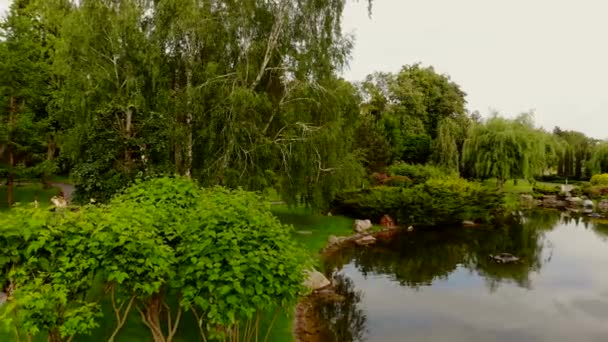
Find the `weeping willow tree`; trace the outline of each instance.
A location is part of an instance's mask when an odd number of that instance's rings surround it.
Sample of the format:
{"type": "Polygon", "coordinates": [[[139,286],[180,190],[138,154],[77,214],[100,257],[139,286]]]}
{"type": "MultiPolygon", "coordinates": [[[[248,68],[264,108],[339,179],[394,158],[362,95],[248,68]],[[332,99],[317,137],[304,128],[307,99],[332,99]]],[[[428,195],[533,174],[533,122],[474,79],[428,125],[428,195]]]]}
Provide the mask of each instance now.
{"type": "Polygon", "coordinates": [[[595,146],[592,151],[592,156],[588,164],[588,168],[592,174],[608,173],[608,142],[604,141],[595,146]]]}
{"type": "Polygon", "coordinates": [[[556,156],[559,147],[547,132],[534,127],[532,114],[523,114],[513,120],[506,119],[495,114],[485,122],[477,125],[473,128],[469,137],[465,142],[463,153],[464,163],[473,169],[468,172],[480,179],[497,178],[497,185],[502,186],[506,180],[523,178],[531,179],[536,175],[541,174],[556,156]]]}
{"type": "Polygon", "coordinates": [[[460,171],[461,157],[464,143],[469,133],[473,121],[466,115],[460,115],[455,118],[450,117],[442,119],[439,123],[437,131],[437,136],[433,142],[432,151],[432,159],[434,163],[447,169],[456,171],[460,171]]]}

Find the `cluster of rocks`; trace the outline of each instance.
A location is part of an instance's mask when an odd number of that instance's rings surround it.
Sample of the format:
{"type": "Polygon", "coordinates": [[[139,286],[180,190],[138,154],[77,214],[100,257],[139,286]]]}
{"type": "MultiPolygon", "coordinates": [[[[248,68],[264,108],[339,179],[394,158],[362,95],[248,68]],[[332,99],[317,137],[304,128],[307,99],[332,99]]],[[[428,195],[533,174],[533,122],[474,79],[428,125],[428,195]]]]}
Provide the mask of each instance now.
{"type": "MultiPolygon", "coordinates": [[[[593,201],[589,199],[573,196],[575,197],[561,197],[554,195],[545,195],[540,199],[535,199],[531,194],[522,194],[520,197],[521,203],[525,206],[540,206],[548,208],[566,209],[572,211],[581,211],[585,213],[592,213],[596,207],[593,201]]],[[[608,212],[608,200],[605,199],[598,202],[597,209],[602,212],[608,212]]]]}

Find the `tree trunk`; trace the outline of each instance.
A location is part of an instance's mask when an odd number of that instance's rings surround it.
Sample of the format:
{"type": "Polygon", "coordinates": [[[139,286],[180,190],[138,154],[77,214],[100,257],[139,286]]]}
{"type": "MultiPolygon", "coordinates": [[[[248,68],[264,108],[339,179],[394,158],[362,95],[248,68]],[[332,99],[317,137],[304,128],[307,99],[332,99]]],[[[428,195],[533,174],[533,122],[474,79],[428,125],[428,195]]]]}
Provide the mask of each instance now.
{"type": "Polygon", "coordinates": [[[59,331],[57,330],[53,330],[48,332],[47,342],[62,342],[62,339],[59,331]]]}
{"type": "Polygon", "coordinates": [[[11,207],[14,202],[14,176],[13,172],[14,162],[14,157],[13,153],[12,148],[9,147],[9,153],[8,151],[9,159],[9,169],[7,177],[7,202],[9,207],[11,207]]]}
{"type": "Polygon", "coordinates": [[[11,207],[14,201],[14,170],[15,161],[13,148],[12,141],[12,135],[15,123],[15,114],[16,110],[15,105],[15,98],[11,95],[9,106],[9,121],[8,144],[7,144],[9,163],[9,168],[7,176],[7,202],[9,207],[11,207]]]}
{"type": "Polygon", "coordinates": [[[127,172],[131,172],[132,166],[132,156],[130,146],[130,142],[132,135],[132,122],[133,110],[130,106],[126,111],[125,133],[125,137],[126,141],[124,155],[125,166],[127,170],[127,172]]]}
{"type": "MultiPolygon", "coordinates": [[[[56,151],[56,145],[55,140],[53,135],[52,134],[48,136],[47,145],[47,154],[46,159],[49,165],[54,159],[54,158],[56,151]]],[[[43,177],[43,182],[44,188],[48,188],[47,189],[51,187],[50,180],[51,175],[49,171],[45,169],[43,177]]]]}
{"type": "Polygon", "coordinates": [[[194,61],[190,60],[186,69],[186,93],[187,101],[186,106],[187,110],[186,119],[187,132],[186,149],[185,167],[184,174],[187,178],[191,178],[192,169],[193,153],[193,121],[192,98],[192,67],[194,61]]]}
{"type": "Polygon", "coordinates": [[[145,304],[144,310],[138,309],[140,313],[143,323],[149,328],[153,338],[153,342],[166,342],[165,338],[160,321],[160,316],[162,308],[162,294],[156,294],[149,299],[145,304]]]}

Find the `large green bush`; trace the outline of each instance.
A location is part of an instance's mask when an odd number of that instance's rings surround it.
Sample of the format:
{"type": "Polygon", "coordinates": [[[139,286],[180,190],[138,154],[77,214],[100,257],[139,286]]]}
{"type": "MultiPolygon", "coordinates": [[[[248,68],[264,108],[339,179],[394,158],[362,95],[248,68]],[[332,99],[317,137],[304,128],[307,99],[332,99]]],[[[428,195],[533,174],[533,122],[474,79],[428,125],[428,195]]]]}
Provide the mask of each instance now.
{"type": "Polygon", "coordinates": [[[604,173],[605,174],[599,174],[592,176],[591,180],[590,181],[592,185],[603,185],[608,186],[608,174],[604,173]]]}
{"type": "Polygon", "coordinates": [[[149,329],[154,341],[171,342],[180,326],[181,317],[187,313],[194,314],[203,341],[232,335],[246,326],[251,330],[245,340],[257,340],[261,332],[259,318],[262,313],[277,312],[293,306],[302,290],[303,272],[308,264],[307,258],[291,238],[291,227],[283,225],[271,214],[269,206],[258,195],[240,190],[232,191],[221,188],[201,189],[189,180],[180,178],[160,178],[138,183],[113,199],[108,206],[83,208],[75,213],[58,209],[55,213],[37,209],[11,211],[10,218],[0,219],[0,278],[3,288],[12,283],[17,290],[0,318],[8,326],[19,321],[19,327],[32,335],[48,334],[52,342],[70,340],[73,335],[87,333],[97,326],[100,312],[97,301],[86,296],[100,280],[109,294],[117,324],[109,339],[113,341],[133,311],[137,310],[143,322],[149,329]]]}
{"type": "Polygon", "coordinates": [[[388,170],[390,176],[403,176],[407,177],[412,180],[415,184],[419,184],[423,183],[432,178],[439,178],[444,177],[448,175],[445,171],[438,167],[432,165],[410,164],[402,162],[398,162],[390,166],[388,170]]]}
{"type": "Polygon", "coordinates": [[[460,223],[464,220],[473,220],[481,222],[489,222],[502,215],[503,205],[502,194],[491,188],[485,187],[478,183],[468,181],[458,178],[447,178],[431,179],[424,183],[410,188],[390,187],[378,187],[357,191],[345,192],[339,195],[334,204],[334,212],[354,217],[367,218],[377,221],[384,215],[388,214],[394,218],[401,224],[411,224],[428,225],[460,223]]]}

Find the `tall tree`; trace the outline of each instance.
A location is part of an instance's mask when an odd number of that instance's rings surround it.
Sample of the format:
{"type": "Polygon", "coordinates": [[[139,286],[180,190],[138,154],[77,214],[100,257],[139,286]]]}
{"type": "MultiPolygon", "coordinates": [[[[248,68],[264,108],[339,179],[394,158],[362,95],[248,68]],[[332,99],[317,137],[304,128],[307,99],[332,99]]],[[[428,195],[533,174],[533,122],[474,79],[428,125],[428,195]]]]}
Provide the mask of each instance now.
{"type": "Polygon", "coordinates": [[[46,108],[46,96],[48,96],[48,67],[47,44],[45,40],[44,29],[29,0],[18,0],[13,3],[6,19],[0,23],[0,157],[3,162],[0,166],[7,179],[8,195],[7,201],[10,206],[14,200],[13,189],[15,179],[19,177],[30,177],[40,175],[44,159],[45,132],[48,128],[46,108]]]}
{"type": "MultiPolygon", "coordinates": [[[[391,147],[392,160],[401,160],[411,163],[426,163],[429,159],[433,146],[446,148],[450,145],[447,141],[445,126],[443,131],[442,142],[433,141],[439,137],[439,124],[450,118],[465,127],[468,120],[465,114],[465,94],[458,85],[451,81],[449,76],[439,74],[431,67],[423,67],[419,64],[404,66],[397,74],[387,73],[377,73],[367,76],[366,80],[359,86],[363,99],[362,112],[371,114],[383,128],[385,136],[391,147]]],[[[458,150],[462,148],[463,133],[458,133],[458,150]]]]}
{"type": "Polygon", "coordinates": [[[73,9],[65,18],[54,70],[66,82],[57,93],[61,110],[70,122],[61,153],[73,163],[79,194],[105,199],[139,174],[176,173],[195,178],[207,185],[220,184],[257,190],[280,183],[283,194],[291,200],[304,199],[311,204],[326,203],[321,197],[331,195],[337,177],[351,181],[359,175],[359,163],[352,149],[352,136],[358,120],[357,94],[335,75],[346,64],[353,42],[341,32],[341,16],[346,0],[266,1],[182,0],[82,0],[73,4],[73,9]],[[296,175],[307,179],[307,185],[294,192],[296,175]],[[341,153],[329,153],[328,145],[334,148],[341,153]]]}
{"type": "Polygon", "coordinates": [[[502,186],[507,179],[531,178],[542,173],[549,162],[552,154],[556,151],[548,133],[534,127],[532,114],[523,114],[513,120],[506,119],[495,114],[485,122],[474,127],[464,145],[463,157],[466,165],[472,168],[468,173],[483,179],[496,178],[498,186],[502,186]]]}

